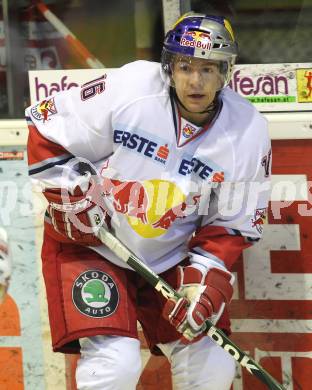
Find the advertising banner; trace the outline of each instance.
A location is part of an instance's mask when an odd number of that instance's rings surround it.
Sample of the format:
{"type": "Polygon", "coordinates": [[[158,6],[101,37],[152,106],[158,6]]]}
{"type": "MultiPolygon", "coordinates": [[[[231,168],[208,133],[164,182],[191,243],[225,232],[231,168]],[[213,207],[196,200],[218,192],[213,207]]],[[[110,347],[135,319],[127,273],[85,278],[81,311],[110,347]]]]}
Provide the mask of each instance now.
{"type": "MultiPolygon", "coordinates": [[[[233,74],[232,79],[229,86],[236,92],[250,101],[262,112],[305,111],[311,110],[312,96],[312,63],[291,63],[287,64],[270,64],[248,65],[236,65],[233,74]]],[[[59,91],[69,89],[75,86],[79,86],[108,72],[114,71],[114,69],[80,69],[82,70],[36,71],[29,71],[30,94],[32,102],[43,100],[47,97],[59,91]]]]}
{"type": "Polygon", "coordinates": [[[270,64],[248,65],[236,65],[233,74],[230,86],[233,90],[253,103],[262,112],[291,111],[307,111],[311,110],[312,96],[312,64],[300,64],[292,63],[290,64],[270,64]]]}

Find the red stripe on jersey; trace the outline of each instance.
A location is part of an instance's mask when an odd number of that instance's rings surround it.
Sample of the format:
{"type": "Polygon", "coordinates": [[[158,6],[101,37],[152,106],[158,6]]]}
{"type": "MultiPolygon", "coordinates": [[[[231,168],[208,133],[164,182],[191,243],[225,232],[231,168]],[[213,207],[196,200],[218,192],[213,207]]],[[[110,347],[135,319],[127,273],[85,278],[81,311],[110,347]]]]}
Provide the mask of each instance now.
{"type": "Polygon", "coordinates": [[[61,146],[45,138],[38,130],[34,125],[28,125],[29,132],[28,139],[27,151],[28,155],[28,164],[31,165],[45,160],[51,158],[63,155],[64,154],[68,154],[68,151],[61,146]]]}
{"type": "Polygon", "coordinates": [[[195,236],[190,240],[189,247],[191,249],[195,247],[199,247],[215,256],[224,262],[227,269],[231,269],[233,265],[238,259],[242,253],[243,249],[250,247],[251,243],[246,242],[244,236],[238,236],[230,235],[225,228],[216,226],[205,226],[205,227],[198,229],[195,236]]]}

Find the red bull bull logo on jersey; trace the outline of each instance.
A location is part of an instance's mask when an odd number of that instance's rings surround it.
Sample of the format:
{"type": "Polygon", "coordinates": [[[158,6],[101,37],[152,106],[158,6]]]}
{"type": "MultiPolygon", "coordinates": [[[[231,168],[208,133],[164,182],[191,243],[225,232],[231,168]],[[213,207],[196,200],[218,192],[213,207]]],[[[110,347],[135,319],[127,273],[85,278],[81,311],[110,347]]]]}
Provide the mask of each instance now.
{"type": "Polygon", "coordinates": [[[165,180],[155,179],[140,182],[136,181],[125,181],[104,177],[102,187],[103,195],[113,207],[116,214],[123,214],[131,227],[136,233],[145,238],[151,238],[160,236],[166,233],[176,219],[181,219],[185,218],[193,212],[198,207],[200,195],[193,194],[187,198],[176,184],[165,180]]]}
{"type": "Polygon", "coordinates": [[[211,50],[212,46],[212,44],[211,39],[209,34],[205,32],[195,31],[189,31],[182,35],[180,42],[181,47],[182,46],[186,46],[203,49],[204,50],[211,50]]]}
{"type": "Polygon", "coordinates": [[[165,214],[160,217],[156,222],[154,222],[152,226],[155,228],[161,228],[167,230],[171,227],[172,223],[177,219],[181,219],[186,218],[186,217],[194,212],[199,201],[201,195],[197,194],[199,195],[196,195],[192,196],[190,202],[186,201],[184,201],[176,206],[171,208],[165,212],[165,214]]]}
{"type": "Polygon", "coordinates": [[[139,220],[144,224],[148,223],[147,213],[148,201],[148,196],[144,187],[140,182],[136,181],[122,181],[105,177],[104,176],[103,187],[103,196],[110,198],[111,201],[116,212],[137,218],[139,220]]]}

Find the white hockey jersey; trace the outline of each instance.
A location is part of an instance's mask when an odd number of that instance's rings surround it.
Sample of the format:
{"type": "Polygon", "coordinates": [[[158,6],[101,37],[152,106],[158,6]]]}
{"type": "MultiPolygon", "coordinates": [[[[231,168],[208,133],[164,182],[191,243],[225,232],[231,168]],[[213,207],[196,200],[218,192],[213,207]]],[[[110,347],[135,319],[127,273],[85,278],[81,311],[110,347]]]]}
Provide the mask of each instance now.
{"type": "MultiPolygon", "coordinates": [[[[74,88],[60,93],[28,108],[26,112],[30,132],[28,147],[29,169],[31,177],[49,187],[70,187],[76,173],[68,170],[74,157],[86,158],[98,168],[103,179],[103,195],[108,208],[113,212],[112,225],[115,234],[124,244],[159,274],[184,259],[190,251],[224,263],[229,270],[244,248],[260,238],[268,202],[271,153],[266,121],[250,103],[228,88],[223,89],[219,97],[222,101],[220,113],[210,126],[199,127],[181,117],[159,63],[136,61],[113,71],[85,84],[80,88],[74,88]]],[[[104,246],[92,248],[117,265],[124,266],[122,262],[104,246]]]]}

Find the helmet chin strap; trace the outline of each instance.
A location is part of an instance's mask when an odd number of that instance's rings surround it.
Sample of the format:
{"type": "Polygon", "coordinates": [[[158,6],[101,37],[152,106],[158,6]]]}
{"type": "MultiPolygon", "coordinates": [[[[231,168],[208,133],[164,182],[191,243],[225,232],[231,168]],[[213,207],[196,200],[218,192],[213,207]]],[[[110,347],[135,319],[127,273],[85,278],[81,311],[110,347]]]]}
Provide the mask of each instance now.
{"type": "Polygon", "coordinates": [[[207,113],[214,114],[218,111],[219,103],[218,99],[219,91],[217,92],[215,97],[212,103],[209,104],[207,108],[203,111],[199,112],[189,111],[181,101],[178,96],[174,87],[171,87],[173,91],[173,94],[175,99],[184,110],[190,113],[195,114],[202,114],[207,113]]]}

